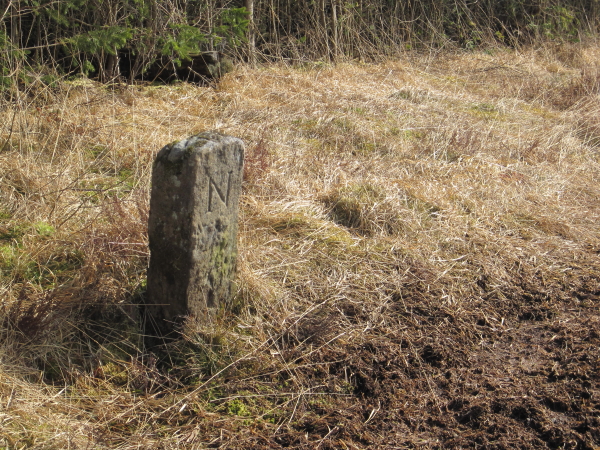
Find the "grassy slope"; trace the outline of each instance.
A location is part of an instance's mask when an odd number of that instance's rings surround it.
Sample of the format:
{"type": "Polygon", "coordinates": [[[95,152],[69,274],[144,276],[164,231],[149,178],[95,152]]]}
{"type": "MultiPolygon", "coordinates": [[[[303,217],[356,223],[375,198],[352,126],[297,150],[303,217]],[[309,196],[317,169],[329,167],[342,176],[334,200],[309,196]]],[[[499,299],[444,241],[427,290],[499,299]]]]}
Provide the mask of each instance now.
{"type": "Polygon", "coordinates": [[[600,230],[599,185],[600,101],[599,49],[595,46],[550,46],[518,52],[500,49],[485,53],[415,55],[376,65],[240,68],[213,87],[173,86],[105,88],[91,82],[65,83],[53,90],[40,84],[0,111],[0,142],[7,142],[0,156],[0,289],[4,305],[0,362],[0,448],[265,448],[283,446],[318,448],[414,447],[419,448],[594,448],[600,446],[599,275],[600,230]],[[232,306],[237,312],[203,328],[190,326],[185,339],[149,354],[133,321],[135,294],[143,289],[147,259],[146,228],[150,167],[155,154],[165,143],[211,128],[245,139],[247,154],[240,237],[239,290],[232,306]]]}

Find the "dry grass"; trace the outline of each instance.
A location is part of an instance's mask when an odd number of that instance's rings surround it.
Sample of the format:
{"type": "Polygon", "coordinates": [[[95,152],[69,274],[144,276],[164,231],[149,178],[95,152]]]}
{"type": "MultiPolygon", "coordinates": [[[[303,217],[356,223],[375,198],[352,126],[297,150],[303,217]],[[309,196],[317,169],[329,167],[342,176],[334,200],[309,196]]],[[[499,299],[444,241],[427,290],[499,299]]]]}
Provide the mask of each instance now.
{"type": "Polygon", "coordinates": [[[313,448],[458,448],[492,446],[496,448],[591,448],[600,445],[598,332],[600,224],[600,89],[599,47],[565,45],[518,51],[500,49],[479,53],[415,55],[374,65],[239,68],[215,86],[102,86],[89,81],[63,81],[55,92],[41,85],[2,105],[0,127],[0,290],[3,300],[0,359],[0,448],[270,448],[282,446],[313,448]],[[248,144],[241,214],[238,291],[230,309],[211,326],[190,326],[184,339],[153,349],[145,348],[135,305],[143,288],[148,255],[146,232],[150,170],[155,153],[165,144],[211,128],[239,137],[248,144]],[[577,397],[560,411],[563,427],[555,426],[558,403],[577,397]],[[518,395],[527,395],[530,403],[509,406],[518,395]],[[539,383],[552,377],[571,382],[539,383]]]}

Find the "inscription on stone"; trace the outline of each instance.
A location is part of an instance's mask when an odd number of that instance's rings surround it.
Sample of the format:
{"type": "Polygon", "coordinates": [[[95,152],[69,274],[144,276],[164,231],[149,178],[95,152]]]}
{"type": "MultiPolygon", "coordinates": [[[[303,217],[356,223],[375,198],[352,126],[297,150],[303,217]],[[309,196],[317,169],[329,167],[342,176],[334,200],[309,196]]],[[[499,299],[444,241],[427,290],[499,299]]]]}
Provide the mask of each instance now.
{"type": "Polygon", "coordinates": [[[223,191],[215,181],[209,176],[209,186],[208,213],[213,211],[212,207],[214,194],[216,192],[221,201],[225,204],[225,206],[229,207],[229,200],[231,189],[231,177],[233,172],[231,170],[228,174],[226,189],[223,191]]]}
{"type": "Polygon", "coordinates": [[[160,331],[169,331],[185,317],[194,317],[201,321],[207,321],[231,295],[232,283],[236,265],[237,251],[238,206],[243,172],[244,145],[240,139],[213,132],[206,132],[166,146],[158,154],[153,165],[149,221],[150,264],[148,271],[148,310],[160,331]]]}

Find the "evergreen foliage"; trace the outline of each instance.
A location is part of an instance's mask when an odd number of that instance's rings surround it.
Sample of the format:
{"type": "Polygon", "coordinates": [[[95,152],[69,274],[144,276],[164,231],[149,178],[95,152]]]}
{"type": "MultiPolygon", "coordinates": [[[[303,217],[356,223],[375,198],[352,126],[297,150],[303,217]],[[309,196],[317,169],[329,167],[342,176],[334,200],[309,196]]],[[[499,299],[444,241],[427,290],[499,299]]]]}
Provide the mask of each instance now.
{"type": "Polygon", "coordinates": [[[0,44],[1,84],[8,84],[25,65],[45,65],[70,73],[82,72],[106,81],[120,76],[139,77],[157,59],[167,57],[176,67],[201,51],[225,51],[237,57],[252,60],[256,58],[304,60],[375,57],[421,46],[458,45],[468,49],[494,41],[510,46],[541,38],[578,40],[583,33],[596,33],[600,15],[600,2],[588,0],[411,0],[314,0],[299,2],[292,0],[185,0],[176,2],[159,0],[58,0],[51,2],[36,0],[11,0],[0,12],[0,44]]]}

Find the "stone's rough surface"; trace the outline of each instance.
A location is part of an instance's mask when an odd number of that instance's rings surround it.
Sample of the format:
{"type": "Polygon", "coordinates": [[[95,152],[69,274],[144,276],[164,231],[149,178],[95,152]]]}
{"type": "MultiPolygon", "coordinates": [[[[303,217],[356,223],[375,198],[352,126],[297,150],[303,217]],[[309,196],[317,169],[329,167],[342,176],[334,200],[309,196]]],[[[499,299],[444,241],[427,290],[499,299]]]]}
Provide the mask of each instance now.
{"type": "Polygon", "coordinates": [[[193,316],[201,320],[207,319],[231,294],[232,280],[236,266],[238,208],[243,172],[244,144],[239,139],[213,132],[206,132],[166,146],[158,153],[153,166],[149,222],[150,264],[148,274],[148,309],[160,329],[170,328],[185,316],[193,316]]]}

